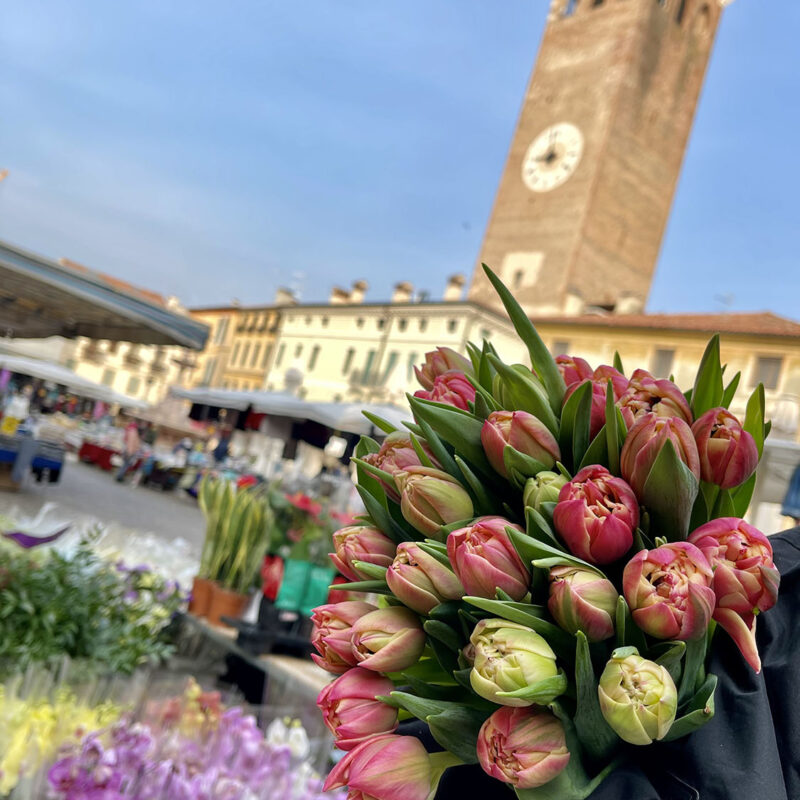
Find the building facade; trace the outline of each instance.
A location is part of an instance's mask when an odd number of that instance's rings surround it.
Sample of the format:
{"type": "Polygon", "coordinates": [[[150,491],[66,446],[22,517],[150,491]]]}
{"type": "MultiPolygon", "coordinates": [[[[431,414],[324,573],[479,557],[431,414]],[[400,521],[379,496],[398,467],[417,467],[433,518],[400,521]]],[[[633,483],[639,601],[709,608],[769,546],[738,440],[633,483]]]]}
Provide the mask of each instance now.
{"type": "Polygon", "coordinates": [[[491,266],[515,292],[528,313],[563,313],[577,292],[588,304],[612,308],[624,293],[635,296],[644,308],[721,14],[721,0],[552,0],[546,30],[524,100],[470,287],[469,298],[477,302],[497,304],[479,264],[491,266]]]}

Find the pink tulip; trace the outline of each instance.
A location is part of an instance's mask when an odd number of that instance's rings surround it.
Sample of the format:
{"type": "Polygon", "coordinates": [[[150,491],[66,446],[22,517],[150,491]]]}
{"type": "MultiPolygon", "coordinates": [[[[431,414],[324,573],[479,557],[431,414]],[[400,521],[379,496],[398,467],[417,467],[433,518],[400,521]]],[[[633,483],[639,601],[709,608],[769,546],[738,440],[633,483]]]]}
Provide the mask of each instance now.
{"type": "Polygon", "coordinates": [[[480,765],[486,773],[497,780],[510,784],[516,789],[528,789],[541,786],[549,782],[565,769],[570,759],[562,723],[550,712],[542,708],[520,707],[503,707],[493,713],[484,723],[478,735],[477,752],[480,765]]]}
{"type": "Polygon", "coordinates": [[[699,454],[702,479],[723,489],[729,489],[744,483],[755,471],[759,459],[757,447],[753,436],[745,431],[737,418],[724,408],[712,408],[696,420],[692,427],[699,454]]]}
{"type": "Polygon", "coordinates": [[[554,525],[572,553],[585,561],[595,564],[608,564],[618,559],[628,551],[633,543],[633,533],[639,523],[639,504],[633,491],[625,481],[612,475],[605,467],[594,465],[580,470],[571,481],[562,487],[554,512],[554,525]]]}
{"type": "Polygon", "coordinates": [[[473,504],[469,494],[457,480],[444,471],[425,467],[410,467],[405,471],[396,474],[396,482],[401,494],[400,507],[403,518],[418,531],[428,536],[434,537],[438,535],[442,526],[472,518],[474,513],[473,504]]]}
{"type": "Polygon", "coordinates": [[[348,800],[426,800],[431,792],[432,772],[429,758],[422,743],[415,737],[389,734],[370,738],[348,752],[329,774],[323,788],[325,792],[345,787],[349,789],[348,800]]]}
{"type": "Polygon", "coordinates": [[[364,668],[384,673],[401,671],[413,665],[419,660],[425,645],[425,635],[418,616],[408,609],[397,605],[369,612],[353,624],[351,638],[352,654],[357,664],[364,668]]]}
{"type": "Polygon", "coordinates": [[[319,606],[312,611],[313,628],[311,642],[320,655],[312,653],[311,657],[320,667],[334,673],[343,673],[358,663],[352,651],[351,641],[352,627],[355,622],[376,609],[374,605],[360,601],[346,601],[344,602],[319,606]]]}
{"type": "Polygon", "coordinates": [[[413,610],[421,614],[429,614],[434,607],[447,600],[459,600],[464,594],[463,587],[453,571],[423,550],[415,542],[405,542],[398,545],[395,559],[387,571],[386,580],[389,588],[400,601],[413,610]]]}
{"type": "Polygon", "coordinates": [[[545,469],[551,468],[560,457],[560,451],[557,441],[546,426],[536,416],[524,411],[497,411],[489,414],[481,429],[481,442],[485,453],[493,469],[503,476],[509,477],[504,460],[504,451],[507,446],[538,462],[545,469]]]}
{"type": "MultiPolygon", "coordinates": [[[[422,463],[412,443],[410,434],[396,431],[385,438],[378,452],[364,455],[362,460],[392,475],[404,471],[410,467],[421,466],[422,463]]],[[[387,495],[396,502],[399,502],[400,495],[395,486],[381,481],[387,495]]],[[[424,439],[418,439],[419,444],[434,466],[439,466],[429,449],[424,439]]]]}
{"type": "Polygon", "coordinates": [[[696,444],[690,426],[681,419],[676,417],[668,418],[651,413],[639,419],[627,435],[620,456],[620,466],[622,475],[640,499],[643,498],[645,485],[656,460],[667,440],[671,441],[678,456],[698,480],[700,480],[700,462],[696,444]]]}
{"type": "Polygon", "coordinates": [[[353,668],[325,686],[318,696],[317,703],[322,713],[325,724],[335,736],[337,747],[343,750],[350,750],[370,737],[392,733],[398,726],[398,713],[396,709],[376,699],[377,696],[388,696],[395,688],[391,680],[372,671],[360,668],[353,668]]]}
{"type": "Polygon", "coordinates": [[[549,611],[560,627],[572,634],[582,631],[590,642],[602,641],[614,635],[615,629],[615,616],[619,596],[613,584],[593,571],[585,568],[567,566],[551,567],[548,607],[549,611]]]}
{"type": "MultiPolygon", "coordinates": [[[[628,380],[614,368],[604,365],[597,368],[588,380],[592,382],[592,395],[590,417],[590,437],[594,438],[606,423],[606,399],[608,380],[612,381],[612,390],[615,402],[622,397],[628,386],[628,380]]],[[[565,404],[572,394],[587,381],[581,381],[568,386],[564,399],[565,404]]]]}
{"type": "Polygon", "coordinates": [[[395,543],[375,527],[359,525],[345,527],[335,532],[332,536],[335,552],[329,555],[336,568],[351,581],[359,581],[370,577],[360,573],[354,565],[355,560],[383,567],[387,567],[391,564],[395,554],[395,543]]]}
{"type": "Polygon", "coordinates": [[[561,354],[555,357],[555,361],[565,383],[568,388],[574,384],[579,383],[592,378],[593,371],[590,365],[583,358],[561,354]]]}
{"type": "Polygon", "coordinates": [[[447,539],[447,553],[454,570],[468,595],[495,599],[497,588],[501,589],[518,602],[529,592],[530,574],[512,543],[505,529],[509,527],[522,531],[520,527],[500,517],[480,517],[470,526],[451,532],[447,539]]]}
{"type": "Polygon", "coordinates": [[[767,537],[755,527],[738,518],[718,518],[700,527],[691,534],[689,541],[698,547],[708,559],[714,571],[712,585],[716,598],[714,618],[732,637],[748,662],[757,673],[761,666],[755,638],[756,615],[769,609],[776,603],[780,584],[780,575],[774,564],[772,547],[767,537]]]}
{"type": "Polygon", "coordinates": [[[413,396],[429,400],[454,406],[463,410],[468,410],[468,404],[474,401],[476,392],[474,387],[467,379],[463,372],[455,371],[450,371],[436,377],[431,390],[417,390],[413,396]]]}
{"type": "Polygon", "coordinates": [[[677,417],[689,425],[692,421],[692,414],[688,402],[678,386],[668,379],[656,379],[647,370],[639,369],[634,372],[629,381],[627,390],[617,403],[629,430],[640,418],[650,413],[667,418],[677,417]]]}
{"type": "Polygon", "coordinates": [[[435,380],[439,376],[452,371],[463,373],[469,375],[473,375],[473,368],[470,360],[447,347],[440,347],[425,354],[425,361],[422,367],[414,367],[417,379],[423,388],[429,390],[433,389],[435,380]]]}
{"type": "Polygon", "coordinates": [[[711,587],[712,571],[707,559],[696,546],[688,542],[678,542],[663,545],[650,551],[642,550],[626,565],[623,574],[623,591],[634,621],[638,627],[655,638],[685,640],[700,638],[705,634],[715,606],[714,592],[711,587]]]}

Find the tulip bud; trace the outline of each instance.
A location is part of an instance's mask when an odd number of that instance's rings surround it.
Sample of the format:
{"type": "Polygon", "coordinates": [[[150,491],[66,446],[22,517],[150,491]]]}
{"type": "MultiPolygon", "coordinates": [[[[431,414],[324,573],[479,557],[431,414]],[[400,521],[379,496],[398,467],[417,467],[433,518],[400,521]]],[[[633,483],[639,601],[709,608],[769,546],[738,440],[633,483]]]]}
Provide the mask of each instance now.
{"type": "Polygon", "coordinates": [[[640,419],[628,432],[620,456],[620,466],[622,475],[640,499],[644,497],[644,488],[652,468],[667,440],[671,441],[678,456],[699,481],[700,477],[700,462],[696,444],[690,426],[681,419],[676,417],[668,418],[649,413],[640,419]]]}
{"type": "Polygon", "coordinates": [[[639,506],[635,495],[626,482],[614,476],[603,466],[593,465],[580,470],[571,481],[562,487],[553,517],[554,525],[572,553],[584,560],[594,564],[608,564],[618,559],[629,550],[633,542],[633,533],[639,523],[639,506]]]}
{"type": "Polygon", "coordinates": [[[325,792],[345,787],[349,789],[348,800],[426,800],[432,791],[432,773],[430,759],[420,740],[414,737],[391,734],[369,738],[347,753],[332,769],[322,787],[325,792]]]}
{"type": "Polygon", "coordinates": [[[470,639],[475,649],[474,663],[470,676],[470,683],[474,691],[483,698],[500,705],[521,707],[533,705],[531,700],[501,696],[507,692],[511,692],[531,686],[543,680],[554,677],[558,674],[553,651],[543,637],[523,625],[501,619],[484,619],[477,624],[470,639]]]}
{"type": "Polygon", "coordinates": [[[559,371],[564,379],[565,384],[568,388],[574,384],[577,384],[592,378],[593,371],[590,365],[582,358],[562,354],[555,357],[555,361],[559,371]]]}
{"type": "Polygon", "coordinates": [[[536,416],[524,411],[497,411],[490,413],[481,430],[481,441],[488,460],[493,468],[504,477],[510,477],[505,462],[505,449],[509,447],[536,462],[536,472],[552,467],[560,457],[560,450],[555,438],[544,424],[536,416]]]}
{"type": "Polygon", "coordinates": [[[713,617],[734,640],[748,662],[756,672],[760,672],[761,665],[755,640],[756,615],[771,608],[777,601],[780,579],[779,573],[774,564],[772,547],[767,537],[753,526],[738,518],[718,518],[700,527],[688,539],[704,553],[714,571],[711,585],[716,597],[716,607],[713,617]]]}
{"type": "Polygon", "coordinates": [[[522,600],[529,591],[530,573],[512,543],[506,531],[507,526],[522,531],[520,527],[500,517],[481,517],[471,525],[451,532],[447,539],[447,550],[450,561],[467,594],[491,599],[495,597],[497,589],[501,589],[517,601],[522,600]]]}
{"type": "Polygon", "coordinates": [[[650,551],[644,550],[637,553],[626,566],[623,573],[623,591],[634,621],[638,627],[655,638],[685,640],[696,639],[705,634],[715,606],[714,592],[711,587],[712,571],[706,558],[699,549],[689,542],[678,542],[663,545],[650,551]]]}
{"type": "Polygon", "coordinates": [[[484,723],[478,735],[477,752],[480,765],[486,773],[497,780],[510,784],[516,789],[528,789],[541,786],[549,782],[565,769],[570,759],[563,724],[551,713],[543,709],[503,707],[493,713],[484,723]]]}
{"type": "Polygon", "coordinates": [[[667,734],[675,719],[677,708],[677,690],[673,680],[666,668],[639,656],[634,648],[621,648],[613,653],[600,678],[598,690],[601,711],[607,723],[624,741],[636,745],[649,745],[655,740],[660,740],[667,734]]]}
{"type": "Polygon", "coordinates": [[[549,471],[543,471],[526,481],[523,493],[523,502],[525,507],[531,507],[537,511],[541,511],[542,503],[550,502],[554,503],[558,501],[560,490],[568,481],[562,474],[549,471]]]}
{"type": "Polygon", "coordinates": [[[336,552],[329,555],[336,568],[351,581],[358,581],[370,577],[362,573],[354,566],[354,562],[359,561],[387,568],[392,562],[395,552],[395,545],[392,540],[376,528],[368,526],[348,526],[333,533],[332,537],[334,546],[336,552]]]}
{"type": "Polygon", "coordinates": [[[692,414],[688,402],[678,386],[669,380],[654,378],[647,370],[639,369],[634,372],[629,381],[628,387],[620,399],[618,405],[629,430],[640,419],[650,413],[660,417],[677,418],[690,425],[692,421],[692,414]]]}
{"type": "MultiPolygon", "coordinates": [[[[608,381],[611,380],[613,394],[615,402],[619,401],[627,389],[629,384],[627,379],[612,366],[603,365],[595,370],[589,379],[592,384],[592,396],[590,410],[590,437],[594,438],[606,423],[606,398],[608,387],[608,381]]],[[[564,403],[587,381],[583,380],[568,386],[564,399],[564,403]]]]}
{"type": "Polygon", "coordinates": [[[312,653],[311,658],[322,668],[335,673],[343,673],[357,664],[351,645],[351,629],[355,622],[376,609],[374,605],[360,601],[348,601],[320,606],[314,609],[312,613],[313,632],[311,638],[311,642],[320,655],[312,653]]]}
{"type": "MultiPolygon", "coordinates": [[[[409,434],[397,431],[385,438],[378,452],[363,455],[362,460],[392,475],[396,474],[414,466],[422,466],[422,463],[413,445],[409,434]]],[[[399,503],[400,496],[395,486],[381,481],[388,497],[399,503]]],[[[420,445],[434,466],[439,466],[423,439],[417,439],[420,445]]]]}
{"type": "Polygon", "coordinates": [[[473,375],[473,368],[470,360],[447,347],[440,347],[425,354],[425,362],[422,366],[414,368],[417,379],[424,389],[431,390],[434,386],[435,379],[445,373],[454,371],[469,375],[473,375]]]}
{"type": "Polygon", "coordinates": [[[723,489],[729,489],[740,485],[752,475],[758,464],[758,450],[753,436],[745,431],[736,417],[724,408],[712,408],[696,420],[692,427],[699,454],[701,474],[703,480],[716,485],[723,489]]]}
{"type": "Polygon", "coordinates": [[[396,709],[376,699],[376,696],[388,696],[395,688],[391,680],[367,669],[353,668],[323,688],[317,699],[317,704],[322,713],[324,722],[336,739],[337,747],[343,750],[350,750],[372,736],[392,733],[398,726],[398,714],[396,709]]]}
{"type": "Polygon", "coordinates": [[[369,612],[353,624],[351,637],[352,651],[358,666],[378,672],[394,672],[406,669],[418,661],[425,646],[425,635],[417,615],[408,609],[395,606],[369,612]]]}
{"type": "Polygon", "coordinates": [[[396,474],[396,481],[401,494],[401,514],[417,531],[435,538],[443,525],[471,518],[475,514],[470,496],[458,481],[445,472],[436,469],[424,467],[409,467],[406,471],[396,474]]]}
{"type": "Polygon", "coordinates": [[[398,599],[411,609],[421,614],[429,614],[434,607],[447,600],[459,600],[464,594],[462,585],[452,570],[423,550],[415,542],[405,542],[398,545],[395,559],[387,571],[386,580],[389,588],[398,599]]]}
{"type": "Polygon", "coordinates": [[[611,637],[615,630],[614,620],[619,596],[613,584],[593,571],[581,567],[560,566],[551,568],[548,607],[549,611],[560,627],[572,634],[582,631],[590,642],[598,642],[611,637]]]}
{"type": "Polygon", "coordinates": [[[468,411],[469,403],[474,402],[476,391],[463,372],[455,371],[450,371],[436,377],[431,390],[417,390],[413,396],[453,406],[468,411]]]}

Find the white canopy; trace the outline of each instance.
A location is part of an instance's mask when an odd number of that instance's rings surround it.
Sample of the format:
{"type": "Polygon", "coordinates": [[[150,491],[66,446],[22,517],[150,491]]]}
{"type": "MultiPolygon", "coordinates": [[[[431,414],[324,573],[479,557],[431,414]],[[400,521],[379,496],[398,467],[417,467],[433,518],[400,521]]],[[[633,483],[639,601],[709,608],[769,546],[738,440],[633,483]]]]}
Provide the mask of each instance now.
{"type": "Polygon", "coordinates": [[[80,376],[71,370],[58,364],[28,357],[0,353],[0,368],[16,373],[53,382],[66,388],[77,395],[110,403],[115,403],[128,408],[145,408],[148,404],[143,401],[115,391],[111,388],[80,376]]]}
{"type": "Polygon", "coordinates": [[[384,419],[399,429],[403,428],[403,421],[412,419],[409,411],[393,405],[348,403],[318,402],[307,401],[286,393],[249,391],[250,392],[203,388],[183,389],[175,387],[171,390],[173,395],[187,399],[193,403],[242,411],[250,407],[254,412],[314,421],[336,430],[352,433],[369,434],[374,428],[373,424],[362,415],[362,410],[384,419]]]}

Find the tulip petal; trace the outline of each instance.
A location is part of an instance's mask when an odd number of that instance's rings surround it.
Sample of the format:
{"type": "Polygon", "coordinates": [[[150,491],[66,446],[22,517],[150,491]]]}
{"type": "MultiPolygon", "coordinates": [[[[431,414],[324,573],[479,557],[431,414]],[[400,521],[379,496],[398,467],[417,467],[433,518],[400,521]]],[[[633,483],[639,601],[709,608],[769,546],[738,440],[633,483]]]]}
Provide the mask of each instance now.
{"type": "Polygon", "coordinates": [[[756,617],[751,614],[748,620],[731,609],[717,608],[713,617],[732,638],[747,662],[757,674],[761,672],[761,662],[755,637],[756,617]]]}

